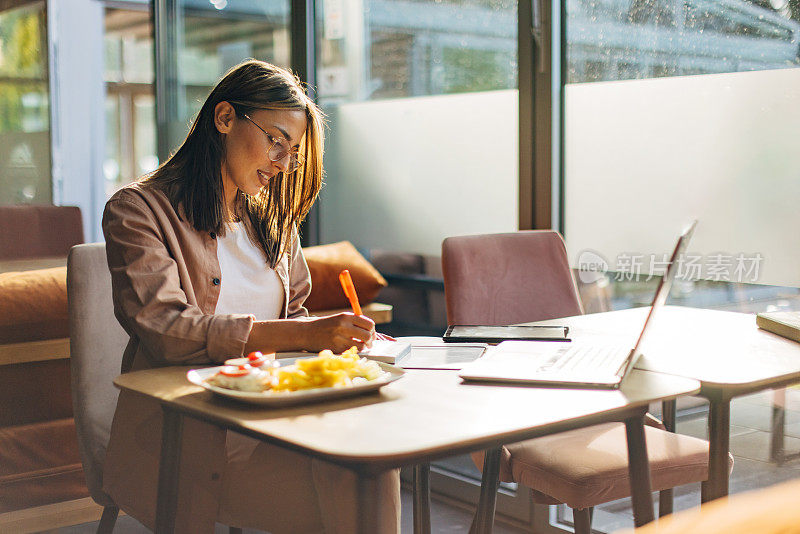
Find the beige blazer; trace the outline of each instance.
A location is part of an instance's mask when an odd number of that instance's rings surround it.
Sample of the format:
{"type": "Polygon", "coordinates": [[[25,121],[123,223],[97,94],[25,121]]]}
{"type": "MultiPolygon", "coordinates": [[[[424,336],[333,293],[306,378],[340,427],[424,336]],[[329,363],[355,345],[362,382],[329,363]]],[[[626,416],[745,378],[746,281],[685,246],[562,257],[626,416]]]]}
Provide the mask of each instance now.
{"type": "MultiPolygon", "coordinates": [[[[216,251],[216,235],[195,230],[172,206],[163,192],[151,186],[134,183],[118,191],[107,203],[102,223],[111,274],[115,315],[131,338],[121,360],[122,372],[160,366],[210,364],[241,355],[254,321],[251,315],[214,315],[222,282],[216,251]]],[[[149,527],[154,526],[161,432],[161,410],[156,402],[124,392],[119,397],[104,465],[104,488],[120,508],[149,527]]],[[[213,528],[226,460],[225,431],[188,419],[184,426],[180,485],[191,490],[181,492],[176,528],[180,532],[203,532],[213,528]]],[[[311,290],[310,275],[296,233],[291,251],[283,256],[275,269],[282,281],[285,294],[282,318],[308,315],[303,303],[311,290]]]]}
{"type": "MultiPolygon", "coordinates": [[[[215,234],[197,231],[173,207],[164,193],[152,186],[135,183],[122,188],[106,204],[102,223],[112,281],[115,315],[131,338],[122,359],[122,371],[169,365],[185,365],[213,363],[241,355],[254,320],[252,315],[214,315],[222,283],[215,234]]],[[[311,290],[310,274],[295,231],[291,252],[283,256],[275,268],[283,284],[285,295],[281,319],[309,315],[303,305],[311,290]]]]}

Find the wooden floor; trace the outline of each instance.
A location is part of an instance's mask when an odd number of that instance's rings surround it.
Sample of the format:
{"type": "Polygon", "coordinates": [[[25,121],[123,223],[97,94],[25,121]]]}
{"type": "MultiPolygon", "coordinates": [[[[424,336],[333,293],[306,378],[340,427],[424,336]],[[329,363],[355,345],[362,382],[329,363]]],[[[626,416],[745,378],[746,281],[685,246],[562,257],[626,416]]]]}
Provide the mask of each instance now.
{"type": "Polygon", "coordinates": [[[24,534],[42,532],[60,532],[62,527],[66,527],[80,523],[93,522],[98,521],[102,513],[102,508],[96,504],[89,498],[77,500],[32,508],[0,514],[0,533],[24,534]]]}
{"type": "MultiPolygon", "coordinates": [[[[467,533],[472,516],[466,511],[434,501],[432,505],[432,534],[467,533]]],[[[151,532],[129,516],[119,517],[114,534],[147,534],[151,532]]],[[[409,533],[413,532],[411,510],[411,495],[403,490],[402,501],[402,533],[409,533]]],[[[94,534],[98,523],[94,522],[66,528],[61,528],[55,531],[59,534],[94,534]]],[[[519,530],[498,524],[494,530],[495,534],[522,534],[519,530]]],[[[217,525],[215,534],[227,534],[228,529],[221,525],[217,525]]],[[[245,529],[243,534],[254,534],[259,531],[245,529]]]]}

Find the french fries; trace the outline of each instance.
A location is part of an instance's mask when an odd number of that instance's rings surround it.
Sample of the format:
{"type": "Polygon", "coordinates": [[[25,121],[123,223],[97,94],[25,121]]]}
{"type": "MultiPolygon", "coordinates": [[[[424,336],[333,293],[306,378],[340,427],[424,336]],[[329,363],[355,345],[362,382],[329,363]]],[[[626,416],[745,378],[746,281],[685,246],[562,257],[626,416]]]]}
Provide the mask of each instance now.
{"type": "Polygon", "coordinates": [[[316,388],[337,387],[350,387],[355,380],[373,380],[380,377],[384,373],[376,363],[359,357],[357,347],[352,347],[340,355],[333,354],[331,350],[323,350],[317,357],[299,360],[292,366],[277,370],[277,381],[273,384],[271,389],[276,392],[293,391],[316,388]]]}

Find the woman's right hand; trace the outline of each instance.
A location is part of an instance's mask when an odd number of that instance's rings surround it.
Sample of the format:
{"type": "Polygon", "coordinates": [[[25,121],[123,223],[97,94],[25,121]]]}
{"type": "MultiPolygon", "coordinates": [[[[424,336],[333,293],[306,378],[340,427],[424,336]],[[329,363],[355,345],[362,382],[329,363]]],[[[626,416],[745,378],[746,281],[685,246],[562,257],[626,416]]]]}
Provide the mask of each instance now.
{"type": "Polygon", "coordinates": [[[304,325],[305,334],[309,345],[306,350],[318,352],[325,349],[329,349],[338,354],[355,345],[359,351],[371,345],[375,335],[375,323],[365,315],[358,316],[348,312],[334,315],[307,319],[304,325]]]}

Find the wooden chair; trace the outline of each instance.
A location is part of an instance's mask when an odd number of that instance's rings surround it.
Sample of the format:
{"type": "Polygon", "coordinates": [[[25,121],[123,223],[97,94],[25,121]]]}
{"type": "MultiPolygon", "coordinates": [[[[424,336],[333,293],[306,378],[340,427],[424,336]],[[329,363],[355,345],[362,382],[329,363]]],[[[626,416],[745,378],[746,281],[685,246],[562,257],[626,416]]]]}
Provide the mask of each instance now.
{"type": "MultiPolygon", "coordinates": [[[[454,237],[443,240],[442,256],[448,323],[503,325],[537,321],[582,314],[581,306],[561,235],[552,231],[522,231],[514,233],[454,237]]],[[[486,531],[491,527],[496,496],[497,479],[530,487],[533,502],[547,504],[565,503],[573,509],[576,533],[590,534],[593,506],[630,495],[625,427],[623,423],[611,423],[512,444],[486,455],[472,455],[484,475],[483,485],[496,491],[481,491],[481,500],[473,527],[486,531]]],[[[708,476],[708,442],[691,437],[678,435],[653,426],[646,426],[645,431],[653,490],[664,490],[679,485],[706,480],[708,476]]],[[[664,506],[661,515],[672,509],[664,506]]]]}

